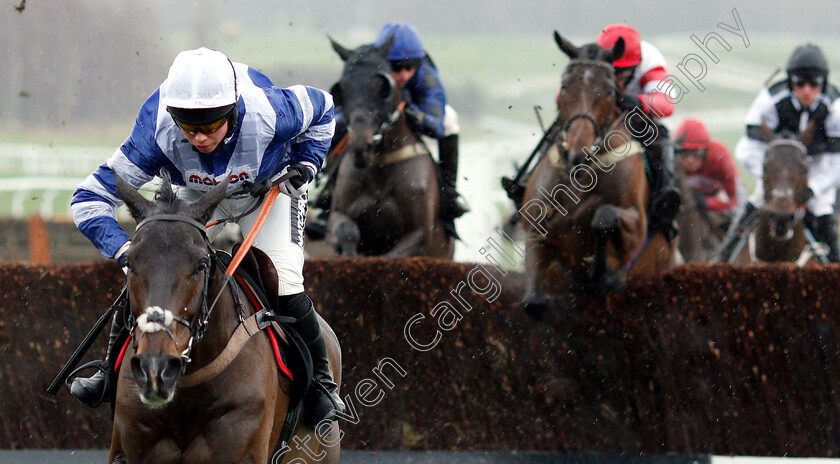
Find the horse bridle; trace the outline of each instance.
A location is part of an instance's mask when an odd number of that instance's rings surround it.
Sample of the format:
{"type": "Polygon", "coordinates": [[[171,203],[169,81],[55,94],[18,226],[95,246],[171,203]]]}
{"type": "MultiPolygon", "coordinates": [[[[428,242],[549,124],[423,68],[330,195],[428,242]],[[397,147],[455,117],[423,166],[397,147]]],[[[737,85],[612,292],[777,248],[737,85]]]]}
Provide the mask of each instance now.
{"type": "MultiPolygon", "coordinates": [[[[199,222],[181,215],[171,214],[155,214],[140,221],[135,228],[135,233],[148,223],[156,221],[179,222],[188,224],[199,230],[209,251],[205,257],[208,261],[208,265],[204,271],[204,284],[201,299],[201,305],[194,315],[191,321],[172,314],[172,320],[185,326],[190,330],[190,338],[180,357],[184,363],[184,371],[191,360],[190,355],[193,348],[203,337],[214,305],[208,305],[207,296],[214,266],[217,256],[211,245],[204,226],[199,222]]],[[[170,338],[177,344],[171,331],[165,323],[164,311],[154,312],[150,315],[144,313],[141,317],[146,316],[145,323],[155,323],[163,328],[170,338]]],[[[141,318],[132,321],[130,325],[130,333],[134,333],[141,318]]],[[[134,338],[135,348],[138,339],[134,338]]]]}
{"type": "MultiPolygon", "coordinates": [[[[779,138],[768,142],[765,152],[777,146],[788,146],[797,149],[802,155],[807,156],[807,147],[801,142],[795,139],[783,138],[779,138]]],[[[793,224],[797,224],[804,219],[806,212],[804,205],[800,205],[800,207],[789,217],[793,224]]],[[[790,240],[794,234],[793,228],[789,229],[787,233],[783,236],[776,236],[774,228],[771,228],[771,237],[777,240],[783,241],[790,240]]],[[[766,203],[761,209],[773,218],[779,218],[788,219],[787,215],[781,215],[769,209],[766,203]]],[[[778,195],[792,195],[790,187],[783,189],[773,189],[769,194],[773,196],[778,195]]],[[[807,161],[800,166],[807,176],[807,161]]],[[[807,198],[799,201],[807,201],[807,198]]]]}
{"type": "MultiPolygon", "coordinates": [[[[405,104],[404,100],[396,107],[380,125],[376,132],[373,133],[372,139],[375,144],[381,143],[385,133],[397,122],[402,114],[405,104]]],[[[393,92],[396,87],[396,83],[393,77],[390,73],[380,71],[375,74],[384,77],[389,85],[390,92],[389,100],[393,100],[393,92]]]]}
{"type": "MultiPolygon", "coordinates": [[[[575,113],[566,119],[559,134],[559,142],[565,151],[568,149],[566,134],[572,123],[578,119],[584,119],[588,121],[592,124],[596,137],[590,148],[593,150],[604,142],[609,129],[611,129],[610,120],[611,113],[607,112],[601,125],[589,111],[575,113]]],[[[602,61],[580,59],[582,60],[573,60],[569,63],[568,67],[576,65],[583,66],[598,67],[608,69],[613,76],[615,71],[611,64],[602,61]]]]}

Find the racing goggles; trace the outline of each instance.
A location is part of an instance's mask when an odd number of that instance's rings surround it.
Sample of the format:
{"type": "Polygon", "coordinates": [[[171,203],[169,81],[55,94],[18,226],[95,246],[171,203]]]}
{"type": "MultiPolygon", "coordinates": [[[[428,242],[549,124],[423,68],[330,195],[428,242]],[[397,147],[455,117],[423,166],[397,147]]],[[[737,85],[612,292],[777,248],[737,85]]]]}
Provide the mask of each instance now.
{"type": "Polygon", "coordinates": [[[406,59],[404,60],[396,60],[390,61],[391,69],[393,72],[410,71],[418,69],[421,63],[421,59],[406,59]]]}
{"type": "Polygon", "coordinates": [[[790,78],[792,87],[802,88],[807,85],[813,88],[822,88],[825,82],[825,78],[822,76],[804,77],[795,75],[790,78]]]}
{"type": "Polygon", "coordinates": [[[199,132],[206,135],[210,135],[218,131],[227,122],[228,116],[225,116],[213,122],[202,124],[191,124],[173,119],[178,127],[190,135],[195,135],[199,132]]]}

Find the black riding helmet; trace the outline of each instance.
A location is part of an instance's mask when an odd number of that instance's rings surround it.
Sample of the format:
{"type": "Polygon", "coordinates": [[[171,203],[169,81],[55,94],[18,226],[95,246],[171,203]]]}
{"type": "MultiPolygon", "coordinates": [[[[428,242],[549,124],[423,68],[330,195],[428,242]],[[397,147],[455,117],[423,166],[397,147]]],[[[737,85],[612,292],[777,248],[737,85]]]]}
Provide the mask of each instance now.
{"type": "Polygon", "coordinates": [[[812,79],[818,77],[822,77],[826,82],[829,71],[828,62],[822,50],[817,46],[811,43],[807,43],[796,48],[790,57],[786,69],[788,76],[788,82],[790,86],[790,79],[794,76],[807,79],[812,79]]]}

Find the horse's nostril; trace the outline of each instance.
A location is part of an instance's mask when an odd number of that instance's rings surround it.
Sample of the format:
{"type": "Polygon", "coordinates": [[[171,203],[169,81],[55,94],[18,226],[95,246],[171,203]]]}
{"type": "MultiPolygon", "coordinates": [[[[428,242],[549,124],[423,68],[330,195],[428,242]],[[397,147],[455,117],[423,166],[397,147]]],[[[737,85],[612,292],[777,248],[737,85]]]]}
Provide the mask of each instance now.
{"type": "Polygon", "coordinates": [[[170,381],[175,381],[180,375],[183,365],[182,359],[175,357],[168,357],[163,364],[164,364],[161,370],[161,379],[165,382],[170,381]]]}
{"type": "Polygon", "coordinates": [[[143,363],[141,361],[140,356],[133,356],[130,361],[132,374],[136,383],[139,385],[143,385],[147,384],[148,380],[148,376],[146,371],[143,367],[143,363]]]}

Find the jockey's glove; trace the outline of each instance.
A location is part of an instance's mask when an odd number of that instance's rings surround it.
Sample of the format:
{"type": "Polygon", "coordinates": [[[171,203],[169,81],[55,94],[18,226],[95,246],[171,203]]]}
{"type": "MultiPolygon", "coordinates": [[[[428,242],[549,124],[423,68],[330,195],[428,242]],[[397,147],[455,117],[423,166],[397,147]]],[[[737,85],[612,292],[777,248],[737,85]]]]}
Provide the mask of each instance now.
{"type": "Polygon", "coordinates": [[[408,123],[413,127],[421,127],[425,116],[423,112],[416,109],[411,105],[406,105],[404,109],[404,113],[406,117],[408,123]]]}
{"type": "Polygon", "coordinates": [[[644,108],[644,105],[641,99],[637,95],[627,93],[620,96],[617,101],[617,104],[620,109],[626,111],[631,111],[637,108],[642,112],[644,108]]]}
{"type": "Polygon", "coordinates": [[[260,197],[266,194],[271,188],[273,184],[270,178],[267,178],[263,180],[255,183],[250,186],[250,190],[249,192],[252,197],[260,197]]]}
{"type": "Polygon", "coordinates": [[[303,195],[307,190],[307,186],[314,179],[314,169],[311,167],[301,163],[296,163],[291,165],[287,169],[287,173],[291,173],[296,172],[298,175],[289,178],[279,184],[278,185],[280,192],[292,198],[296,199],[303,195]]]}

